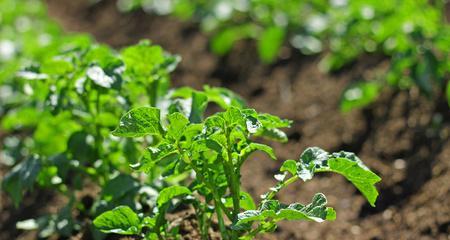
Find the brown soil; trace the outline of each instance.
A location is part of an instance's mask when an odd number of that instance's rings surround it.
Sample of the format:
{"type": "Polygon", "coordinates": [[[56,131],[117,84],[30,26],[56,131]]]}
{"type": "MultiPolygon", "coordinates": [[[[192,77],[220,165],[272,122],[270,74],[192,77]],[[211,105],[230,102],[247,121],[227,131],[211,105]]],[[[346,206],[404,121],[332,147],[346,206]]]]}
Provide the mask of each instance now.
{"type": "MultiPolygon", "coordinates": [[[[288,132],[290,140],[288,144],[273,144],[281,160],[295,158],[308,146],[319,146],[330,151],[343,149],[357,153],[367,165],[376,171],[384,180],[379,184],[380,196],[376,208],[371,208],[354,188],[340,176],[323,175],[308,183],[293,185],[280,194],[280,199],[285,202],[308,202],[316,191],[324,192],[339,215],[336,221],[321,224],[306,222],[283,222],[274,234],[265,235],[262,239],[450,239],[450,112],[442,96],[437,96],[430,100],[420,95],[416,89],[405,91],[385,90],[377,102],[364,110],[358,110],[345,114],[338,111],[338,103],[341,93],[348,84],[364,76],[370,76],[373,70],[385,68],[388,62],[381,56],[363,56],[355,63],[332,75],[321,73],[317,68],[318,57],[303,56],[289,48],[283,49],[283,58],[271,66],[259,63],[254,45],[248,42],[240,42],[227,57],[216,57],[208,50],[208,38],[192,23],[184,23],[172,18],[151,16],[139,11],[129,14],[119,14],[113,1],[104,1],[94,6],[89,6],[86,1],[48,0],[50,14],[69,31],[92,33],[98,41],[118,47],[134,43],[141,39],[150,39],[170,52],[180,54],[183,60],[172,78],[176,86],[186,85],[199,88],[204,84],[228,87],[242,95],[250,105],[260,111],[272,113],[294,121],[294,126],[288,132]]],[[[243,174],[244,188],[256,198],[275,183],[273,176],[281,163],[269,160],[263,155],[256,154],[244,167],[243,174]]],[[[2,209],[2,223],[13,213],[8,209],[2,209]]],[[[6,230],[10,227],[1,229],[0,234],[6,230]]]]}

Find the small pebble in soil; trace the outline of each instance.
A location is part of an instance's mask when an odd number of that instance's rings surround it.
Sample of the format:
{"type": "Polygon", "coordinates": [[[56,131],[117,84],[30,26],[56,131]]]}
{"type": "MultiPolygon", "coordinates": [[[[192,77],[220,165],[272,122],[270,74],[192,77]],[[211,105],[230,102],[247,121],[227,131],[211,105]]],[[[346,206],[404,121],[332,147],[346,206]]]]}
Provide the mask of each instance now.
{"type": "Polygon", "coordinates": [[[352,234],[357,235],[359,235],[361,232],[361,228],[359,226],[355,225],[353,225],[350,230],[352,234]]]}
{"type": "Polygon", "coordinates": [[[395,163],[393,164],[395,169],[401,170],[405,168],[406,166],[406,161],[402,159],[397,159],[393,162],[395,163]]]}
{"type": "Polygon", "coordinates": [[[392,210],[388,209],[384,211],[382,215],[385,220],[390,220],[392,218],[393,212],[392,210]]]}

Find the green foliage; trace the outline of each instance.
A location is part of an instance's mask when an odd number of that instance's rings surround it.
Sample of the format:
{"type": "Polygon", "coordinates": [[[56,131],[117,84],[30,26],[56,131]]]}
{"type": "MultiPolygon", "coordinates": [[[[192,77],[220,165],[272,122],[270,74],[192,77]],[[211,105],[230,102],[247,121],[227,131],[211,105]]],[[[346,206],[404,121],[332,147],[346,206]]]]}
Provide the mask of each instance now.
{"type": "Polygon", "coordinates": [[[167,203],[172,199],[175,197],[181,196],[182,195],[191,194],[191,192],[188,188],[180,186],[169,186],[171,187],[164,188],[159,194],[157,201],[157,205],[160,207],[167,203]]]}
{"type": "Polygon", "coordinates": [[[16,207],[18,207],[22,199],[22,195],[24,191],[29,189],[29,188],[33,187],[35,181],[41,168],[40,158],[33,156],[28,159],[20,164],[14,167],[11,172],[6,175],[2,182],[2,188],[10,195],[13,200],[16,207]]]}
{"type": "Polygon", "coordinates": [[[340,104],[341,111],[347,112],[355,108],[360,108],[364,107],[368,105],[376,100],[380,91],[380,85],[376,83],[372,82],[358,82],[358,83],[351,85],[343,92],[340,104]]]}
{"type": "Polygon", "coordinates": [[[115,233],[124,235],[128,235],[139,234],[140,220],[137,214],[130,208],[126,206],[120,206],[108,211],[103,213],[96,218],[93,223],[97,228],[103,232],[111,233],[115,233]]]}
{"type": "MultiPolygon", "coordinates": [[[[289,44],[306,55],[324,53],[319,65],[320,69],[327,72],[339,70],[365,54],[381,54],[390,59],[390,67],[386,70],[378,70],[378,84],[387,84],[402,89],[416,85],[425,95],[432,95],[436,88],[442,90],[449,73],[450,27],[445,18],[445,1],[407,0],[383,2],[372,0],[335,1],[321,0],[314,1],[286,0],[281,4],[276,0],[252,0],[234,1],[218,0],[210,1],[176,0],[161,4],[157,1],[131,0],[119,0],[119,6],[127,6],[120,9],[128,11],[141,7],[145,10],[164,15],[171,14],[186,19],[191,19],[198,22],[203,30],[212,36],[211,47],[213,52],[223,55],[229,52],[237,41],[244,39],[252,39],[256,41],[260,59],[265,63],[272,63],[277,59],[281,46],[289,44]]],[[[360,85],[361,90],[367,94],[360,98],[342,102],[341,108],[344,112],[359,107],[363,107],[375,100],[378,95],[371,86],[360,85]]],[[[347,93],[343,93],[344,98],[347,93]]]]}
{"type": "MultiPolygon", "coordinates": [[[[262,138],[283,142],[289,140],[282,129],[290,127],[292,122],[267,113],[260,113],[246,106],[244,100],[228,89],[205,86],[200,91],[186,87],[170,89],[170,75],[180,59],[147,41],[117,51],[83,36],[64,36],[57,27],[45,17],[45,11],[40,2],[31,0],[7,1],[0,2],[2,18],[1,39],[16,39],[21,48],[7,46],[8,60],[0,62],[8,71],[0,75],[1,87],[10,89],[14,97],[1,103],[2,122],[0,130],[10,136],[2,154],[9,158],[12,169],[2,181],[2,187],[11,197],[18,208],[25,192],[37,187],[50,189],[66,197],[67,204],[55,213],[18,222],[17,228],[38,231],[38,238],[60,237],[69,238],[74,233],[90,229],[86,224],[93,219],[93,225],[99,230],[91,229],[91,234],[96,240],[104,237],[101,232],[136,236],[148,239],[180,239],[179,229],[168,222],[166,215],[187,206],[194,208],[202,239],[207,239],[211,223],[217,219],[222,239],[252,238],[261,233],[274,231],[281,220],[310,220],[318,222],[335,219],[336,215],[323,194],[317,193],[309,204],[283,204],[273,198],[286,186],[300,179],[309,180],[318,172],[336,172],[348,178],[374,206],[378,193],[374,185],[381,179],[366,167],[354,154],[343,152],[330,154],[318,148],[307,148],[298,161],[288,160],[284,162],[276,178],[279,182],[257,203],[241,186],[241,167],[255,151],[260,151],[276,161],[276,155],[271,146],[259,142],[262,138]],[[79,196],[89,184],[102,191],[93,197],[92,204],[86,204],[79,196]],[[43,45],[35,44],[37,33],[48,33],[52,40],[43,45]],[[26,21],[29,26],[25,30],[16,24],[23,14],[34,17],[26,21]],[[207,111],[209,103],[220,107],[218,112],[207,111]]],[[[255,11],[256,7],[271,7],[255,15],[261,25],[245,21],[219,33],[212,43],[218,53],[225,54],[235,41],[246,38],[258,39],[258,51],[263,61],[272,63],[283,43],[291,34],[283,24],[268,17],[280,7],[291,16],[297,15],[295,1],[289,1],[284,5],[269,1],[256,2],[247,11],[255,11]]],[[[183,17],[197,16],[197,9],[190,7],[190,1],[179,1],[172,11],[183,17]]],[[[421,76],[422,82],[427,82],[436,61],[430,55],[427,67],[417,67],[416,74],[421,76]]],[[[354,104],[367,104],[374,94],[370,87],[354,104]]],[[[229,20],[223,5],[217,12],[221,23],[229,20]]],[[[128,9],[138,6],[139,0],[128,4],[122,2],[121,6],[128,9]]],[[[0,52],[0,57],[6,57],[5,52],[0,52]]],[[[205,2],[205,6],[215,6],[205,2]]]]}
{"type": "MultiPolygon", "coordinates": [[[[320,172],[334,172],[342,175],[355,185],[367,199],[372,206],[374,206],[378,193],[374,185],[381,180],[376,174],[369,170],[355,154],[343,151],[336,153],[330,154],[321,149],[316,147],[312,147],[305,150],[300,157],[299,161],[296,165],[295,174],[301,179],[305,181],[312,179],[315,173],[320,172]]],[[[286,170],[293,173],[292,165],[286,170]]]]}
{"type": "Polygon", "coordinates": [[[160,124],[160,113],[159,109],[155,108],[145,107],[140,107],[142,108],[137,108],[130,111],[120,119],[120,124],[118,128],[111,133],[116,136],[129,137],[137,137],[149,135],[160,135],[163,130],[160,124]]]}
{"type": "MultiPolygon", "coordinates": [[[[179,204],[192,204],[197,211],[202,239],[207,239],[209,224],[213,216],[217,216],[222,239],[250,239],[261,233],[274,231],[277,227],[276,223],[282,220],[309,220],[319,222],[336,219],[336,212],[326,205],[327,201],[324,195],[320,193],[316,194],[310,203],[305,205],[299,203],[285,204],[273,199],[280,190],[299,179],[306,181],[312,179],[315,173],[324,172],[333,172],[343,175],[361,191],[370,204],[374,206],[378,193],[374,185],[381,180],[376,174],[369,170],[354,153],[342,152],[330,154],[316,147],[306,149],[301,155],[298,161],[292,160],[285,161],[280,169],[281,174],[277,175],[278,184],[262,196],[262,201],[257,205],[249,195],[241,189],[240,172],[242,165],[254,151],[264,151],[271,159],[276,159],[275,153],[270,146],[255,142],[256,137],[267,137],[266,132],[283,131],[279,128],[290,127],[290,122],[269,114],[261,113],[244,106],[226,106],[224,110],[203,118],[203,115],[207,103],[214,99],[206,97],[204,104],[196,105],[201,109],[186,111],[181,108],[171,108],[167,111],[156,108],[136,108],[122,117],[119,126],[121,136],[139,136],[151,135],[158,138],[157,144],[147,148],[146,154],[134,168],[148,173],[159,166],[163,167],[161,175],[171,177],[188,173],[195,173],[193,181],[184,186],[170,186],[160,191],[155,209],[149,217],[155,219],[155,224],[145,236],[156,233],[159,238],[170,238],[172,234],[164,214],[179,204]],[[201,118],[194,122],[189,119],[192,112],[197,112],[201,118]],[[187,196],[176,202],[170,202],[173,197],[187,196]],[[152,129],[139,131],[135,129],[152,129]]],[[[208,96],[208,90],[203,92],[181,89],[174,95],[185,96],[191,94],[208,96]]]]}

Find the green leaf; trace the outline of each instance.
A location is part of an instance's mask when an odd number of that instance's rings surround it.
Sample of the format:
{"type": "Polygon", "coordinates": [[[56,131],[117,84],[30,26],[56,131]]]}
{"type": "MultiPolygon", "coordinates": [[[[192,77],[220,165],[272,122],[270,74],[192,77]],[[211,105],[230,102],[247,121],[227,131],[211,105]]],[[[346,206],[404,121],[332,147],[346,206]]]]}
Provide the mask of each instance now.
{"type": "Polygon", "coordinates": [[[74,121],[69,112],[59,113],[57,116],[50,116],[41,118],[38,126],[34,133],[33,137],[35,141],[35,153],[47,156],[49,156],[63,152],[67,150],[69,140],[71,135],[80,129],[81,127],[78,123],[74,121]]]}
{"type": "Polygon", "coordinates": [[[219,105],[221,108],[226,109],[231,106],[237,107],[240,108],[244,108],[246,104],[244,100],[239,96],[233,92],[225,88],[215,87],[204,86],[204,92],[208,98],[208,101],[213,102],[219,105]]]}
{"type": "Polygon", "coordinates": [[[181,186],[169,186],[171,187],[164,188],[160,193],[157,200],[157,205],[160,207],[171,200],[172,199],[183,195],[187,195],[192,193],[188,188],[181,186]]]}
{"type": "Polygon", "coordinates": [[[15,130],[23,128],[33,127],[37,125],[43,114],[38,111],[35,107],[22,107],[20,108],[11,110],[7,115],[3,117],[0,125],[2,129],[9,130],[15,130]]]}
{"type": "Polygon", "coordinates": [[[287,135],[281,130],[277,128],[285,128],[290,127],[292,121],[284,119],[282,119],[276,116],[270,114],[264,113],[259,113],[261,114],[257,114],[253,117],[256,117],[261,124],[262,126],[255,135],[258,136],[277,141],[284,142],[288,142],[286,141],[288,140],[287,135]]]}
{"type": "Polygon", "coordinates": [[[257,136],[259,136],[270,140],[277,141],[284,143],[288,141],[288,137],[287,137],[286,133],[276,128],[274,128],[268,129],[263,127],[260,131],[255,134],[257,136]]]}
{"type": "Polygon", "coordinates": [[[244,191],[240,191],[240,205],[242,209],[247,210],[251,210],[256,209],[256,205],[251,195],[248,193],[244,191]]]}
{"type": "Polygon", "coordinates": [[[67,142],[67,149],[73,159],[83,162],[89,162],[96,158],[96,151],[92,143],[89,142],[89,137],[93,137],[87,133],[83,131],[79,131],[74,133],[70,136],[70,137],[67,142]]]}
{"type": "Polygon", "coordinates": [[[382,179],[364,165],[360,159],[356,155],[352,153],[342,151],[337,153],[329,154],[323,150],[317,147],[312,147],[305,150],[300,157],[298,165],[297,174],[299,177],[305,181],[310,180],[316,172],[334,172],[342,175],[354,185],[366,198],[371,205],[375,207],[375,202],[378,196],[378,192],[374,185],[382,179]]]}
{"type": "Polygon", "coordinates": [[[43,62],[41,66],[41,72],[46,74],[55,75],[63,75],[68,73],[74,70],[74,66],[73,65],[68,59],[64,59],[63,57],[53,57],[55,58],[48,59],[43,62]]]}
{"type": "Polygon", "coordinates": [[[448,82],[446,89],[446,93],[447,101],[450,108],[450,82],[448,82]]]}
{"type": "Polygon", "coordinates": [[[105,45],[94,45],[86,54],[84,58],[84,62],[88,64],[93,64],[93,63],[100,66],[105,69],[106,68],[114,67],[120,65],[121,61],[117,58],[115,52],[113,52],[111,48],[105,45]]]}
{"type": "Polygon", "coordinates": [[[150,46],[150,42],[142,42],[140,44],[125,48],[121,53],[122,58],[126,66],[126,71],[132,74],[143,76],[147,76],[151,75],[153,70],[161,64],[164,63],[164,57],[162,48],[158,46],[150,46]]]}
{"type": "Polygon", "coordinates": [[[340,102],[340,107],[341,111],[346,112],[356,108],[361,108],[367,106],[376,100],[380,92],[380,88],[379,84],[372,82],[361,82],[354,84],[345,90],[342,95],[340,102]]]}
{"type": "Polygon", "coordinates": [[[311,203],[306,206],[298,203],[294,203],[289,205],[282,204],[277,200],[267,200],[262,202],[260,208],[257,210],[249,210],[239,214],[238,219],[237,226],[249,223],[255,221],[260,221],[262,222],[267,220],[271,221],[292,220],[308,220],[318,222],[322,222],[325,220],[335,220],[335,213],[332,208],[326,207],[327,201],[325,197],[322,193],[318,193],[313,198],[311,203]]]}
{"type": "Polygon", "coordinates": [[[232,48],[233,44],[237,41],[254,36],[256,33],[256,26],[252,24],[245,24],[238,26],[232,26],[225,29],[214,36],[211,41],[211,47],[213,52],[219,55],[223,55],[229,52],[232,48]]]}
{"type": "Polygon", "coordinates": [[[277,218],[281,220],[311,220],[317,222],[322,222],[325,220],[331,220],[335,218],[335,213],[333,209],[326,206],[327,202],[326,197],[321,193],[317,193],[313,198],[311,203],[305,206],[297,203],[291,204],[287,207],[280,210],[277,214],[277,218]]]}
{"type": "Polygon", "coordinates": [[[208,101],[208,97],[204,93],[196,91],[192,91],[192,100],[191,109],[190,113],[189,120],[194,123],[200,123],[203,119],[203,115],[206,109],[208,101]]]}
{"type": "Polygon", "coordinates": [[[288,160],[284,161],[280,169],[281,173],[282,172],[288,171],[290,174],[295,175],[296,175],[297,171],[297,162],[294,160],[288,160]]]}
{"type": "Polygon", "coordinates": [[[118,176],[114,178],[109,180],[103,187],[102,192],[102,198],[107,201],[113,201],[118,199],[124,196],[133,190],[138,189],[139,185],[134,178],[129,175],[121,174],[118,175],[118,176]]]}
{"type": "Polygon", "coordinates": [[[140,137],[148,135],[160,135],[164,132],[161,126],[160,121],[160,111],[158,108],[150,107],[140,107],[131,110],[123,116],[120,120],[119,126],[112,132],[113,135],[123,137],[140,137]]]}
{"type": "Polygon", "coordinates": [[[291,120],[282,119],[277,116],[265,113],[262,113],[258,114],[257,118],[265,128],[271,129],[272,128],[289,128],[292,122],[291,120]]]}
{"type": "Polygon", "coordinates": [[[279,52],[284,40],[285,36],[285,29],[280,27],[275,26],[271,26],[264,30],[259,39],[258,44],[258,52],[260,57],[263,62],[268,63],[273,62],[279,52]]]}
{"type": "Polygon", "coordinates": [[[170,114],[168,117],[169,124],[167,132],[167,137],[177,141],[183,136],[185,128],[189,124],[189,120],[182,114],[178,112],[177,112],[170,114]]]}
{"type": "MultiPolygon", "coordinates": [[[[245,210],[255,210],[257,207],[251,195],[248,193],[244,191],[240,191],[240,207],[245,210]]],[[[233,206],[233,202],[232,197],[227,197],[225,200],[224,206],[228,208],[232,208],[233,206]]]]}
{"type": "Polygon", "coordinates": [[[138,216],[132,209],[127,206],[119,206],[111,210],[103,213],[94,219],[93,224],[101,231],[107,233],[113,233],[126,235],[130,235],[139,234],[140,230],[140,220],[138,216]]]}
{"type": "Polygon", "coordinates": [[[165,143],[167,142],[161,142],[158,146],[152,147],[148,147],[147,151],[145,152],[138,165],[133,165],[133,168],[137,169],[146,173],[150,173],[156,164],[160,162],[159,166],[160,165],[165,166],[170,166],[170,163],[177,159],[179,154],[176,148],[173,144],[165,143]]]}
{"type": "Polygon", "coordinates": [[[32,187],[40,171],[41,167],[40,159],[36,156],[32,156],[18,165],[13,168],[12,171],[7,174],[2,182],[2,186],[5,191],[10,195],[13,200],[15,206],[18,207],[22,199],[23,190],[24,191],[32,187]]]}
{"type": "Polygon", "coordinates": [[[255,143],[251,143],[248,145],[240,151],[239,156],[240,159],[243,160],[247,159],[249,155],[258,150],[265,152],[268,156],[274,160],[276,160],[276,158],[275,154],[273,150],[270,146],[263,144],[255,143]]]}

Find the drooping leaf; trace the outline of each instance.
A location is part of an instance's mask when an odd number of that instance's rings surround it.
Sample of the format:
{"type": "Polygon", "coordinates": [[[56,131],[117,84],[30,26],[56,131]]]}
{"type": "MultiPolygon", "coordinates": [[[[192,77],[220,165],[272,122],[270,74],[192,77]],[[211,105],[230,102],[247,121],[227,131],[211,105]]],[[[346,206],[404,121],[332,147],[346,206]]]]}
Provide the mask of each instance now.
{"type": "Polygon", "coordinates": [[[188,195],[192,193],[188,188],[181,186],[169,186],[171,187],[164,188],[160,193],[157,200],[157,204],[159,207],[170,201],[171,199],[184,195],[188,195]]]}
{"type": "Polygon", "coordinates": [[[121,174],[119,174],[119,175],[112,179],[107,182],[104,186],[102,190],[102,197],[107,201],[112,201],[120,198],[124,196],[134,189],[137,189],[139,185],[138,184],[134,178],[129,175],[121,174]]]}
{"type": "Polygon", "coordinates": [[[277,200],[266,200],[262,202],[258,210],[249,210],[239,214],[238,217],[238,221],[235,225],[240,225],[247,224],[254,221],[260,221],[262,222],[268,220],[277,222],[283,220],[309,220],[318,222],[322,222],[325,220],[335,220],[335,213],[333,209],[329,207],[326,207],[327,201],[324,195],[318,192],[313,198],[311,203],[306,206],[298,203],[294,203],[289,205],[282,204],[277,200]]]}
{"type": "Polygon", "coordinates": [[[148,135],[161,135],[163,132],[160,122],[160,111],[158,108],[148,107],[140,107],[131,110],[123,116],[120,120],[119,126],[112,132],[113,135],[123,137],[140,137],[148,135]]]}
{"type": "Polygon", "coordinates": [[[228,53],[232,49],[233,45],[236,41],[254,36],[256,32],[256,26],[253,24],[244,24],[242,25],[229,27],[220,32],[213,37],[211,43],[211,47],[214,53],[221,55],[228,53]]]}
{"type": "Polygon", "coordinates": [[[264,30],[259,39],[258,44],[258,52],[260,57],[263,62],[267,63],[271,63],[276,57],[279,52],[281,46],[282,46],[285,36],[285,31],[282,27],[273,26],[264,30]]]}
{"type": "Polygon", "coordinates": [[[288,137],[287,137],[286,133],[276,128],[274,128],[268,129],[263,127],[260,131],[255,134],[257,136],[259,136],[270,140],[277,141],[284,143],[288,141],[288,137]]]}
{"type": "Polygon", "coordinates": [[[239,154],[240,159],[243,160],[247,159],[249,155],[256,151],[262,151],[266,153],[271,159],[276,160],[276,158],[275,154],[273,150],[270,146],[264,144],[256,143],[250,143],[244,148],[243,148],[239,154]]]}
{"type": "Polygon", "coordinates": [[[343,92],[340,103],[340,108],[343,112],[347,112],[353,109],[365,107],[376,100],[379,94],[380,88],[379,84],[372,82],[360,82],[353,85],[348,88],[343,92]]]}
{"type": "Polygon", "coordinates": [[[287,160],[285,161],[284,161],[280,169],[281,172],[285,172],[286,171],[293,175],[296,175],[297,171],[297,162],[294,160],[287,160]]]}
{"type": "Polygon", "coordinates": [[[22,199],[22,195],[24,191],[32,187],[38,175],[41,168],[41,163],[39,157],[35,156],[31,156],[31,157],[21,163],[13,168],[11,172],[6,175],[2,182],[2,186],[5,191],[10,195],[13,200],[15,206],[18,207],[18,206],[22,199]]]}
{"type": "Polygon", "coordinates": [[[333,172],[341,174],[355,186],[366,198],[373,207],[378,196],[378,192],[374,185],[382,179],[374,173],[363,164],[362,162],[355,154],[343,151],[338,153],[329,154],[323,150],[317,147],[312,147],[305,150],[300,157],[298,164],[297,175],[305,181],[310,180],[315,172],[333,172]]]}
{"type": "Polygon", "coordinates": [[[213,102],[219,105],[221,108],[226,109],[231,106],[234,106],[240,108],[244,108],[246,104],[244,100],[239,96],[235,93],[225,88],[215,87],[204,86],[204,92],[208,98],[208,101],[213,102]]]}
{"type": "Polygon", "coordinates": [[[93,223],[96,228],[103,232],[108,233],[114,233],[118,234],[129,235],[138,234],[140,231],[140,220],[138,216],[132,209],[127,206],[119,206],[111,210],[103,213],[94,219],[93,223]]]}

